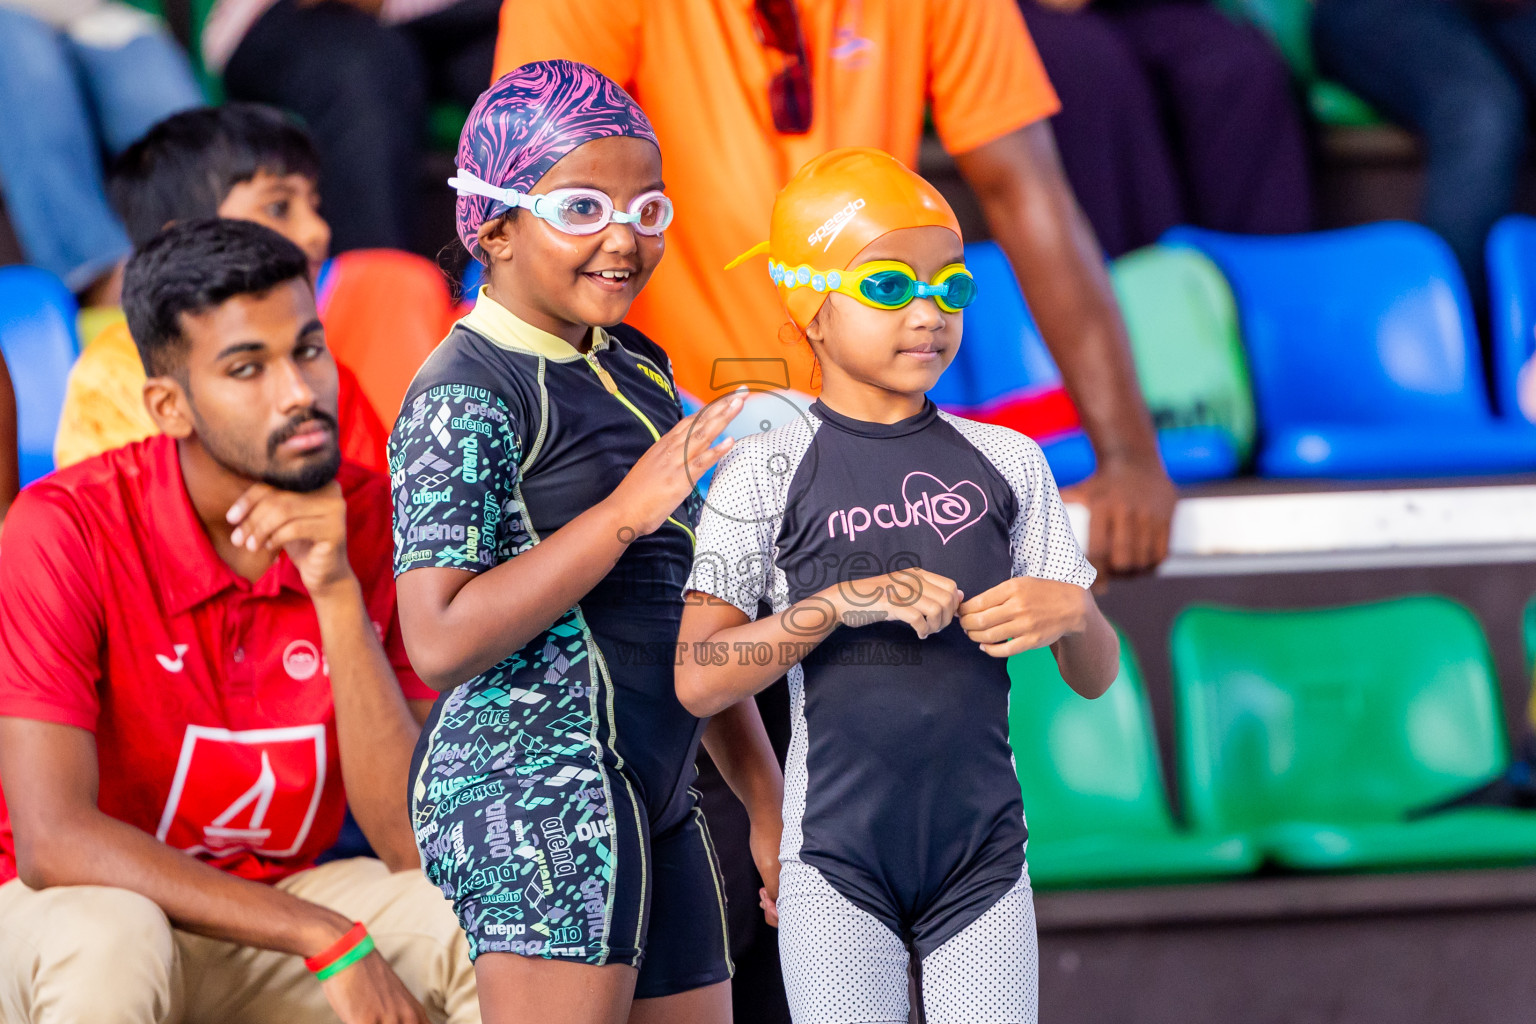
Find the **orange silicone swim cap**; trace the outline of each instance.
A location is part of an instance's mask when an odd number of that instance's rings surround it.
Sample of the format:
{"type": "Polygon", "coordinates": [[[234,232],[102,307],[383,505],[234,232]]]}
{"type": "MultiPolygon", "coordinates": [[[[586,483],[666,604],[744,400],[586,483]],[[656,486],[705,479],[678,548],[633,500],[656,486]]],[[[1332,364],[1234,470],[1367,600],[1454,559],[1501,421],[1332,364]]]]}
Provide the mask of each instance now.
{"type": "MultiPolygon", "coordinates": [[[[777,195],[772,213],[769,239],[736,258],[728,268],[765,252],[773,263],[785,265],[791,273],[803,265],[814,271],[845,270],[860,251],[887,233],[908,227],[940,226],[962,235],[951,207],[932,185],[886,152],[871,148],[843,148],[830,151],[807,162],[777,195]]],[[[827,299],[827,291],[805,286],[790,288],[778,283],[781,298],[794,324],[803,331],[827,299]]]]}

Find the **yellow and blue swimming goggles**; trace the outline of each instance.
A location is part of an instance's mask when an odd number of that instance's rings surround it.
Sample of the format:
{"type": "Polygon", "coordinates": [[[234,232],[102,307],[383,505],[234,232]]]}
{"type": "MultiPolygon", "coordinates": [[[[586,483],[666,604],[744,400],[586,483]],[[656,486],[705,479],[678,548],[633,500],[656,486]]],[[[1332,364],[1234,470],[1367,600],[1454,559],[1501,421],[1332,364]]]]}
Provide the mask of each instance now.
{"type": "Polygon", "coordinates": [[[845,271],[820,271],[803,264],[794,268],[770,259],[769,270],[774,283],[788,289],[806,286],[819,293],[841,292],[870,307],[887,310],[901,309],[917,298],[933,298],[941,310],[950,313],[958,313],[973,302],[978,294],[976,280],[962,263],[950,264],[941,269],[930,282],[920,281],[912,267],[898,261],[888,260],[873,261],[845,271]]]}

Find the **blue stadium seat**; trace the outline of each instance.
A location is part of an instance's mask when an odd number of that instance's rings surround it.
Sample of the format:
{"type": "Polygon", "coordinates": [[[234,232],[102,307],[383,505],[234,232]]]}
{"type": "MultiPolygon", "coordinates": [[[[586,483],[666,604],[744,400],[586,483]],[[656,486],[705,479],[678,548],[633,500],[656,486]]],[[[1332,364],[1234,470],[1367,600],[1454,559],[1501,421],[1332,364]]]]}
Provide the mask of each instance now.
{"type": "MultiPolygon", "coordinates": [[[[1078,426],[1077,414],[1063,388],[1060,373],[1036,326],[1005,255],[994,241],[967,244],[965,261],[979,282],[978,300],[966,310],[963,342],[957,357],[929,395],[941,407],[958,415],[1006,425],[1039,440],[1060,486],[1079,482],[1094,472],[1095,462],[1091,444],[1078,426]]],[[[1241,462],[1234,444],[1224,431],[1203,426],[1160,431],[1159,445],[1166,468],[1176,482],[1187,483],[1233,476],[1241,462]]]]}
{"type": "Polygon", "coordinates": [[[1388,222],[1340,230],[1292,236],[1242,236],[1184,227],[1172,229],[1161,241],[1201,249],[1223,270],[1237,300],[1261,425],[1258,467],[1263,475],[1288,477],[1381,478],[1511,472],[1536,468],[1536,427],[1495,419],[1488,402],[1465,284],[1448,246],[1428,228],[1408,223],[1388,222]]]}
{"type": "Polygon", "coordinates": [[[16,393],[21,484],[26,484],[54,470],[53,446],[63,402],[68,373],[79,352],[75,323],[78,310],[74,297],[56,277],[41,269],[24,266],[0,267],[0,344],[16,393]]]}
{"type": "Polygon", "coordinates": [[[461,287],[462,301],[473,304],[478,294],[480,287],[486,283],[485,274],[485,266],[477,259],[471,258],[467,263],[461,281],[461,287]]]}
{"type": "Polygon", "coordinates": [[[1486,263],[1489,282],[1492,329],[1492,359],[1495,404],[1500,414],[1509,419],[1524,419],[1517,400],[1517,382],[1520,369],[1536,351],[1536,217],[1517,214],[1503,217],[1490,232],[1486,245],[1486,263]]]}
{"type": "MultiPolygon", "coordinates": [[[[1240,465],[1240,457],[1230,435],[1219,427],[1197,426],[1160,430],[1157,437],[1159,450],[1166,471],[1176,484],[1189,484],[1232,477],[1240,465]]],[[[1044,442],[1042,448],[1059,486],[1066,487],[1085,479],[1096,470],[1096,459],[1087,436],[1079,430],[1044,442]]]]}

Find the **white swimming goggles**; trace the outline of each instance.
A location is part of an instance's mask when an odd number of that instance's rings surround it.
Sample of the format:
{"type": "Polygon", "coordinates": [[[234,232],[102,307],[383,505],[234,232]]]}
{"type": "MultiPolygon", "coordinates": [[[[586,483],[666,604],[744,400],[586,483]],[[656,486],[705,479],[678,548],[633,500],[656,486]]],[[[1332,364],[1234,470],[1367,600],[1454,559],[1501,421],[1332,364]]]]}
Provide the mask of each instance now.
{"type": "Polygon", "coordinates": [[[650,236],[659,235],[673,222],[674,210],[672,202],[661,190],[643,193],[631,202],[627,212],[618,212],[611,197],[599,190],[587,188],[564,188],[541,194],[530,194],[491,185],[459,167],[455,176],[446,182],[460,194],[473,194],[493,199],[512,207],[526,209],[562,232],[574,235],[589,235],[599,232],[613,222],[631,225],[637,233],[650,236]]]}

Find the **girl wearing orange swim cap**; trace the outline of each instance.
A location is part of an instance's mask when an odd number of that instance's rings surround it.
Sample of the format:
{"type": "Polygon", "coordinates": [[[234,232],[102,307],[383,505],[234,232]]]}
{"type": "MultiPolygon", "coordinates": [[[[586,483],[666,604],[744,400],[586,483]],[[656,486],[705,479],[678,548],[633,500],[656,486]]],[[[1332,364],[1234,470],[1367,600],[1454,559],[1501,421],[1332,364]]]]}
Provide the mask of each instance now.
{"type": "Polygon", "coordinates": [[[1008,741],[1006,658],[1048,644],[1067,683],[1087,698],[1101,695],[1117,673],[1118,643],[1088,590],[1095,573],[1079,549],[1040,447],[1020,433],[942,413],[925,397],[959,349],[965,308],[976,297],[955,215],[932,186],[882,151],[844,148],[806,164],[776,198],[769,240],[742,257],[766,253],[770,278],[822,366],[822,395],[802,420],[739,441],[718,467],[704,510],[680,633],[679,698],[695,714],[710,715],[763,689],[788,669],[793,733],[787,764],[777,912],[787,993],[796,1024],[850,1020],[905,1021],[909,957],[919,957],[926,1019],[933,1024],[980,1020],[1034,1024],[1037,958],[1023,810],[1008,741]],[[724,659],[705,656],[722,648],[754,656],[724,659]],[[775,613],[757,618],[760,600],[775,613]]]}
{"type": "Polygon", "coordinates": [[[488,271],[477,302],[418,371],[391,440],[398,601],[409,654],[420,675],[442,693],[426,722],[410,769],[410,811],[426,874],[451,901],[468,941],[484,1023],[649,1021],[721,1024],[731,1019],[730,962],[719,868],[692,782],[701,735],[729,781],[745,790],[757,831],[777,836],[779,770],[752,704],[703,724],[674,697],[673,648],[699,508],[694,484],[730,445],[713,442],[744,401],[735,395],[685,418],[664,351],[622,319],[663,255],[673,207],[665,192],[660,151],[645,114],[618,85],[591,67],[568,61],[539,61],[505,74],[484,93],[464,126],[455,177],[459,238],[488,271]]]}

